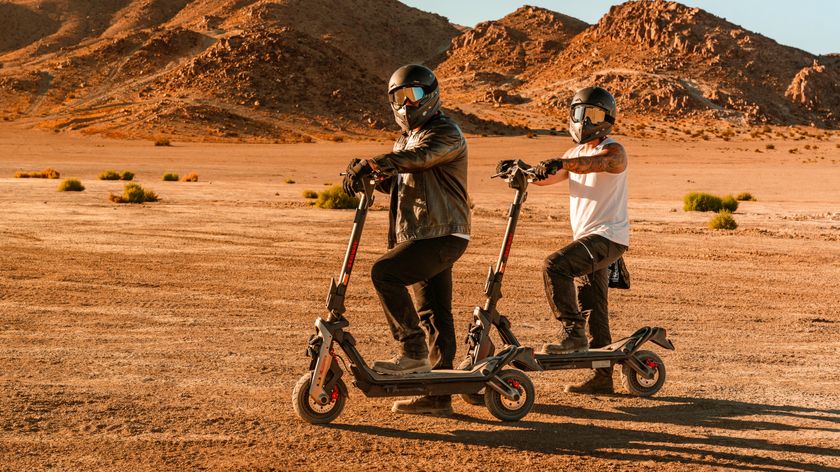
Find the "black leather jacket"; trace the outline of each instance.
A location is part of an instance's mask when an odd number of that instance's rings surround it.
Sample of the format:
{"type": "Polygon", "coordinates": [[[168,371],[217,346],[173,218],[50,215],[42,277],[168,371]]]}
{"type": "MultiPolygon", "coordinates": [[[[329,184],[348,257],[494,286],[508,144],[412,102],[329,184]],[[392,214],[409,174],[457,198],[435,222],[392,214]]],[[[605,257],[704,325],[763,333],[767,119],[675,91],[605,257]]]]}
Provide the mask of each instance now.
{"type": "Polygon", "coordinates": [[[373,158],[375,164],[385,175],[392,175],[376,188],[391,195],[391,205],[389,223],[389,248],[404,241],[439,237],[454,234],[470,234],[470,213],[467,180],[468,161],[466,140],[457,124],[441,113],[428,121],[421,129],[405,133],[396,141],[392,152],[373,158]]]}

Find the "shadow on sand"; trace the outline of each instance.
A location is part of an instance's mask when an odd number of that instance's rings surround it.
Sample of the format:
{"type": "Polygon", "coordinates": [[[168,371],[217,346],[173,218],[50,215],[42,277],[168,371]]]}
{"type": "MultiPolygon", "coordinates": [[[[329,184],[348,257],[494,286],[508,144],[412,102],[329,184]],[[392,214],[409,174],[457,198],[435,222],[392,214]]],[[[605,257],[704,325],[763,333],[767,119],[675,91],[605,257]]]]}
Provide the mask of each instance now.
{"type": "MultiPolygon", "coordinates": [[[[645,430],[658,424],[666,424],[695,428],[710,428],[734,431],[791,431],[807,430],[840,433],[840,410],[822,410],[789,406],[766,405],[734,401],[677,397],[656,397],[657,404],[649,407],[622,407],[613,412],[558,405],[535,405],[533,412],[560,417],[619,422],[624,427],[613,427],[556,422],[523,421],[504,424],[511,429],[489,432],[456,429],[447,434],[411,431],[370,425],[331,425],[337,429],[379,436],[492,447],[503,447],[524,451],[592,457],[613,460],[667,463],[761,471],[797,470],[808,471],[840,471],[840,468],[795,459],[792,455],[803,454],[822,456],[826,458],[840,458],[840,451],[835,445],[815,446],[802,445],[793,440],[783,443],[721,435],[705,435],[695,432],[685,435],[645,430]],[[792,419],[826,422],[836,427],[793,426],[782,421],[785,417],[792,419]],[[744,418],[757,416],[779,417],[780,422],[744,418]],[[638,429],[626,423],[638,423],[638,429]],[[657,451],[658,455],[651,455],[649,451],[657,451]],[[771,453],[780,459],[767,457],[771,453]]],[[[502,423],[456,414],[453,420],[495,426],[502,423]]]]}

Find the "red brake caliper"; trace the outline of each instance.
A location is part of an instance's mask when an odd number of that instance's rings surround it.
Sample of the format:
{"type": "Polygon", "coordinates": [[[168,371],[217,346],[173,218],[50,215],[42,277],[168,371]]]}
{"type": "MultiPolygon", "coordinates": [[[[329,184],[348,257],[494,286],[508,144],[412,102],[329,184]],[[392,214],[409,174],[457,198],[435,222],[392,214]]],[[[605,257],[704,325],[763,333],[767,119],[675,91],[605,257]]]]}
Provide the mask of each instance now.
{"type": "Polygon", "coordinates": [[[339,390],[337,385],[334,385],[331,395],[331,403],[336,401],[338,399],[339,395],[339,390]]]}
{"type": "Polygon", "coordinates": [[[521,388],[521,384],[518,381],[514,379],[509,379],[511,380],[508,380],[509,385],[518,390],[522,389],[521,388]]]}
{"type": "Polygon", "coordinates": [[[657,366],[656,362],[655,361],[651,359],[647,359],[645,362],[648,367],[655,369],[657,366]]]}

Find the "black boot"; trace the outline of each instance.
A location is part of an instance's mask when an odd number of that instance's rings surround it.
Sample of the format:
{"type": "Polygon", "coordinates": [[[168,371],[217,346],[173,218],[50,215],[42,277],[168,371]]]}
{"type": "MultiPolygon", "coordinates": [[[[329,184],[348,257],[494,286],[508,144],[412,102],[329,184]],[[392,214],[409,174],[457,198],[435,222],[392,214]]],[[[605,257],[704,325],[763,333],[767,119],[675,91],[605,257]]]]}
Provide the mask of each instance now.
{"type": "Polygon", "coordinates": [[[424,414],[438,416],[448,416],[453,414],[451,403],[451,396],[447,395],[439,396],[423,396],[408,400],[401,400],[397,401],[393,404],[392,411],[396,413],[411,414],[424,414]]]}
{"type": "Polygon", "coordinates": [[[583,382],[579,384],[566,386],[565,391],[569,393],[590,394],[614,394],[612,374],[612,368],[608,369],[597,369],[593,370],[591,375],[583,382]]]}
{"type": "Polygon", "coordinates": [[[585,331],[585,321],[563,321],[563,328],[559,336],[559,340],[557,344],[544,344],[543,351],[548,354],[565,354],[573,352],[584,352],[588,351],[588,341],[585,331]]]}

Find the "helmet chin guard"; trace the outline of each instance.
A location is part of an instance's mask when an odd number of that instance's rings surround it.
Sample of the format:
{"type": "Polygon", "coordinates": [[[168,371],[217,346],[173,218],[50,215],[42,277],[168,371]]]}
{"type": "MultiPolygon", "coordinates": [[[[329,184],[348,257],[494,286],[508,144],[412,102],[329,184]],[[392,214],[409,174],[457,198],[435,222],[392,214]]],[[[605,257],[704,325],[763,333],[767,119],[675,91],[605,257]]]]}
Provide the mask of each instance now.
{"type": "Polygon", "coordinates": [[[396,122],[404,132],[421,127],[430,119],[437,114],[441,106],[440,97],[437,79],[432,71],[423,65],[410,64],[402,67],[393,73],[389,81],[389,100],[396,122]],[[402,93],[401,89],[412,88],[408,93],[402,93]],[[413,92],[418,88],[422,88],[422,94],[413,92]],[[409,98],[417,98],[423,96],[414,102],[409,98]]]}
{"type": "Polygon", "coordinates": [[[569,131],[573,141],[579,144],[583,144],[608,135],[614,125],[617,113],[617,109],[614,97],[606,90],[600,87],[587,87],[576,92],[570,106],[569,131]]]}

